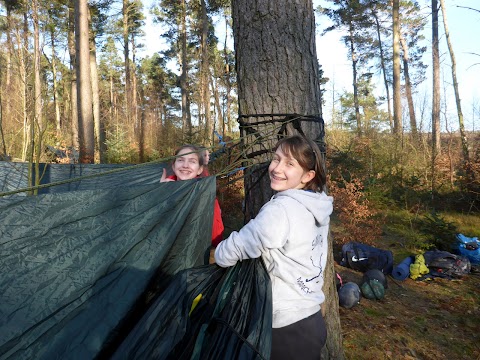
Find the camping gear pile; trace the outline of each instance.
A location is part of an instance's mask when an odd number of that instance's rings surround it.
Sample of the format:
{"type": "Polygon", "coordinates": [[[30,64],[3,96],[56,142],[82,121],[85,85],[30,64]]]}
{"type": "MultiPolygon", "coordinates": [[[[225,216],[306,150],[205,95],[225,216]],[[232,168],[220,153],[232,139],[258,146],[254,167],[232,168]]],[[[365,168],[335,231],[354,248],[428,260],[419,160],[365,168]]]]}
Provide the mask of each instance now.
{"type": "MultiPolygon", "coordinates": [[[[345,308],[351,308],[360,303],[362,297],[371,300],[380,300],[384,298],[388,287],[386,276],[391,275],[394,280],[403,281],[409,278],[413,280],[421,280],[437,278],[458,279],[470,273],[473,267],[480,263],[480,243],[477,238],[469,238],[459,233],[457,237],[458,242],[456,254],[447,251],[433,250],[407,257],[394,267],[392,252],[357,242],[350,242],[342,246],[342,259],[339,265],[364,273],[362,280],[359,284],[351,282],[337,284],[338,295],[340,305],[345,308]]],[[[341,278],[338,273],[336,277],[341,278]]]]}
{"type": "Polygon", "coordinates": [[[344,284],[340,281],[340,286],[337,286],[340,306],[347,308],[351,308],[359,304],[362,297],[371,300],[382,300],[385,296],[386,290],[388,286],[386,275],[391,274],[393,267],[393,255],[391,251],[383,250],[364,244],[356,242],[351,242],[343,245],[342,250],[342,259],[340,265],[362,272],[363,276],[360,284],[353,282],[348,282],[344,284]]]}
{"type": "Polygon", "coordinates": [[[392,277],[396,280],[403,281],[409,278],[416,280],[420,280],[431,279],[437,277],[452,279],[460,278],[470,273],[471,269],[471,265],[470,261],[467,257],[455,254],[446,251],[432,250],[414,256],[410,256],[406,258],[396,266],[394,268],[392,272],[392,277]]]}

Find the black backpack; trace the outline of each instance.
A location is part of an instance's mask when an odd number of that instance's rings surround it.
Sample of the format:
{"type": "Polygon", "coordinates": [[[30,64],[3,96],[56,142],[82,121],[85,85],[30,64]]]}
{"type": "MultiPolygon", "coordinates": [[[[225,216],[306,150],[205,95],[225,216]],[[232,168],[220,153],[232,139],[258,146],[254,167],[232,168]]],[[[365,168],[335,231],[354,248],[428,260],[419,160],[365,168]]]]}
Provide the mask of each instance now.
{"type": "Polygon", "coordinates": [[[425,264],[430,271],[429,275],[446,278],[459,278],[469,273],[471,269],[471,264],[468,258],[445,251],[434,250],[432,251],[426,251],[423,255],[425,260],[425,264]]]}
{"type": "Polygon", "coordinates": [[[377,269],[382,271],[386,275],[390,274],[393,269],[393,253],[390,251],[377,248],[365,244],[354,242],[350,242],[342,246],[342,260],[340,265],[351,268],[358,271],[365,272],[372,269],[377,269]]]}

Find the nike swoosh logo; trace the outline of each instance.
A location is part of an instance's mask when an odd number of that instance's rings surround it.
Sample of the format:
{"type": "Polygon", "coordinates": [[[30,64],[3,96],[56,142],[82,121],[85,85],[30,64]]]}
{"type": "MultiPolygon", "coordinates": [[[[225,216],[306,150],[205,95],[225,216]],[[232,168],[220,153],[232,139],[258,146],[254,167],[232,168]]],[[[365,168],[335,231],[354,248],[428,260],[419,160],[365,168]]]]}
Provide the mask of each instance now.
{"type": "Polygon", "coordinates": [[[359,261],[368,260],[368,258],[357,258],[354,254],[351,259],[351,260],[355,262],[359,261]]]}

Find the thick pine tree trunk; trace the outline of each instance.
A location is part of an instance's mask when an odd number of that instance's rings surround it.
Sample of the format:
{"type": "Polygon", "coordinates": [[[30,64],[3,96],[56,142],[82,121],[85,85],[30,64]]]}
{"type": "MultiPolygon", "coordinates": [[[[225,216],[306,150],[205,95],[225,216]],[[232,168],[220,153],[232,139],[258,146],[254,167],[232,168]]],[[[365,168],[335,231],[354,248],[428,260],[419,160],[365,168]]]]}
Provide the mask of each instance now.
{"type": "MultiPolygon", "coordinates": [[[[321,96],[319,84],[318,64],[315,45],[315,25],[312,1],[274,0],[246,0],[244,1],[232,1],[233,24],[238,86],[239,115],[246,125],[240,128],[247,155],[257,164],[253,170],[249,169],[245,179],[245,193],[246,221],[255,216],[261,207],[272,195],[266,170],[269,155],[263,151],[271,149],[277,141],[275,124],[269,123],[253,127],[254,122],[285,118],[284,115],[257,116],[263,114],[293,114],[321,116],[321,96]]],[[[338,308],[338,301],[333,274],[333,253],[330,252],[326,274],[324,291],[327,298],[325,318],[329,332],[323,358],[336,359],[344,359],[338,308]]],[[[302,122],[302,130],[306,135],[319,142],[323,142],[323,122],[302,122]]],[[[289,129],[289,134],[295,132],[289,129]]]]}

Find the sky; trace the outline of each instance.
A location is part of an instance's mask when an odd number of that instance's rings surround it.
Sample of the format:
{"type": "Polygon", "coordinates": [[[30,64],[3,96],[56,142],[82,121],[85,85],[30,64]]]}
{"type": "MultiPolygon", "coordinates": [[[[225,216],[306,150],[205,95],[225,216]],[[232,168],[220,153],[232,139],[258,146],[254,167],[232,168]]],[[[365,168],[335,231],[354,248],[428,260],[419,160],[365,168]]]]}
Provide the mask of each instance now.
{"type": "MultiPolygon", "coordinates": [[[[468,7],[480,10],[480,0],[445,0],[449,33],[456,60],[457,80],[459,84],[459,91],[462,102],[462,110],[465,120],[466,130],[480,130],[480,93],[478,85],[480,78],[480,42],[476,40],[480,35],[480,11],[473,11],[458,6],[468,7]],[[472,111],[474,106],[477,111],[472,111]]],[[[324,117],[327,122],[331,113],[333,97],[338,98],[338,94],[344,91],[353,92],[351,63],[348,58],[347,50],[340,39],[341,35],[337,32],[330,32],[323,36],[317,36],[317,57],[325,72],[325,76],[331,80],[326,86],[326,104],[324,108],[324,117]]],[[[415,96],[417,101],[422,101],[424,97],[431,103],[431,97],[432,81],[430,76],[432,71],[431,64],[431,20],[429,16],[425,34],[427,50],[424,56],[424,63],[428,64],[427,74],[428,78],[420,87],[415,96]]],[[[442,83],[452,84],[451,63],[443,27],[443,19],[439,11],[439,27],[442,83]]],[[[456,114],[455,99],[453,90],[441,95],[446,102],[446,115],[442,122],[442,129],[450,128],[454,130],[457,128],[458,118],[456,114]]],[[[317,16],[317,33],[329,24],[326,18],[317,16]]],[[[420,5],[426,7],[431,4],[431,0],[419,0],[420,5]]],[[[327,8],[328,2],[321,0],[314,0],[314,4],[322,4],[327,8]]],[[[408,109],[404,108],[403,114],[405,118],[408,109]]]]}
{"type": "MultiPolygon", "coordinates": [[[[447,20],[452,44],[455,54],[457,64],[456,68],[463,113],[467,130],[480,130],[480,91],[477,84],[480,80],[480,40],[480,0],[445,0],[447,11],[447,20]],[[467,8],[478,9],[476,11],[467,8]]],[[[316,16],[317,34],[316,46],[318,59],[324,71],[324,76],[330,79],[325,88],[324,120],[328,123],[331,117],[333,99],[338,99],[340,93],[347,92],[353,92],[352,83],[352,70],[346,47],[341,40],[340,32],[333,31],[321,36],[322,29],[329,25],[329,19],[323,16],[316,16]]],[[[452,86],[446,86],[447,90],[441,95],[445,103],[442,108],[444,114],[442,122],[442,129],[456,130],[458,126],[458,118],[456,114],[455,99],[452,86]]],[[[146,28],[145,54],[149,56],[163,47],[159,39],[160,27],[152,23],[148,10],[154,0],[148,0],[144,2],[147,17],[146,28]]],[[[443,17],[439,11],[440,52],[441,56],[441,83],[452,84],[451,63],[443,27],[443,17]]],[[[430,105],[432,83],[431,76],[432,66],[428,66],[427,73],[428,78],[417,90],[414,101],[422,102],[425,98],[430,105]]],[[[427,50],[423,60],[425,64],[431,65],[431,18],[429,15],[425,33],[427,50]]],[[[218,38],[223,38],[224,27],[223,23],[219,21],[217,34],[218,38]]],[[[312,0],[315,8],[319,5],[328,7],[328,1],[322,0],[312,0]]],[[[419,0],[420,5],[428,12],[431,0],[419,0]]],[[[405,120],[407,113],[406,105],[403,112],[405,120]]],[[[425,121],[427,128],[430,121],[425,121]]],[[[229,46],[233,47],[231,41],[229,46]]]]}

